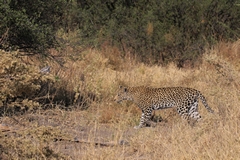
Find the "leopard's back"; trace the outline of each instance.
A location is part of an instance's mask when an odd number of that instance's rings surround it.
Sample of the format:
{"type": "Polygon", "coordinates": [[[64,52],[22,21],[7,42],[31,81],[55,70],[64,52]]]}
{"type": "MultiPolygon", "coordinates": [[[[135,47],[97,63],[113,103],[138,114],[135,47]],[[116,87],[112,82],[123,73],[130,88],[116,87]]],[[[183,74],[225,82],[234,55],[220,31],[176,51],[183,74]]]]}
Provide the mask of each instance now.
{"type": "Polygon", "coordinates": [[[136,98],[134,99],[137,99],[136,104],[138,104],[141,109],[144,109],[144,107],[149,107],[151,106],[157,109],[161,109],[168,108],[178,105],[180,104],[178,103],[185,103],[189,101],[192,101],[198,96],[200,92],[196,90],[191,88],[177,87],[156,88],[145,87],[143,92],[140,93],[142,94],[137,94],[136,98]]]}

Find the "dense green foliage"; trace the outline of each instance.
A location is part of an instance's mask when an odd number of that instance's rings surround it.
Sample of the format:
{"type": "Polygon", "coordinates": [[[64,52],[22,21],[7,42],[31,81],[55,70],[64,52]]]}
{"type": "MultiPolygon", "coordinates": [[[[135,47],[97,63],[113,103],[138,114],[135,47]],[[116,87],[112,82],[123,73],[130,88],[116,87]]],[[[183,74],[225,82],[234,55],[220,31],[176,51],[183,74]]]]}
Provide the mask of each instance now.
{"type": "Polygon", "coordinates": [[[195,0],[191,1],[185,0],[164,0],[160,1],[156,0],[149,1],[145,0],[134,1],[134,0],[75,0],[71,1],[63,0],[48,1],[44,0],[32,0],[25,1],[1,0],[0,5],[0,17],[1,21],[0,26],[0,47],[5,48],[12,46],[19,48],[30,48],[34,50],[44,50],[53,46],[55,42],[55,34],[58,29],[62,28],[67,32],[73,30],[77,30],[80,45],[84,47],[100,47],[103,43],[112,46],[116,46],[124,53],[129,52],[136,55],[143,61],[148,62],[150,61],[155,63],[162,62],[166,63],[170,61],[176,61],[179,65],[186,60],[193,60],[201,54],[206,46],[208,47],[219,41],[235,40],[239,37],[240,31],[238,26],[240,26],[240,7],[237,0],[207,0],[199,1],[195,0]]]}
{"type": "Polygon", "coordinates": [[[18,1],[12,0],[1,0],[0,3],[0,48],[5,49],[11,48],[18,49],[23,49],[26,51],[43,51],[53,46],[55,42],[55,33],[60,26],[59,26],[61,22],[61,18],[64,14],[64,9],[66,2],[63,0],[48,1],[46,0],[16,0],[18,1]]]}
{"type": "Polygon", "coordinates": [[[103,42],[108,41],[110,45],[116,45],[125,52],[128,50],[142,58],[143,61],[167,62],[171,61],[175,61],[180,64],[186,60],[192,60],[202,53],[205,46],[210,46],[220,40],[234,40],[239,37],[240,31],[238,27],[240,24],[240,8],[234,0],[205,0],[200,2],[195,0],[191,1],[187,1],[165,0],[161,1],[155,0],[151,1],[145,0],[135,1],[131,0],[119,1],[121,0],[97,1],[85,0],[84,3],[81,1],[79,14],[80,18],[79,27],[81,36],[88,45],[97,45],[103,42]]]}

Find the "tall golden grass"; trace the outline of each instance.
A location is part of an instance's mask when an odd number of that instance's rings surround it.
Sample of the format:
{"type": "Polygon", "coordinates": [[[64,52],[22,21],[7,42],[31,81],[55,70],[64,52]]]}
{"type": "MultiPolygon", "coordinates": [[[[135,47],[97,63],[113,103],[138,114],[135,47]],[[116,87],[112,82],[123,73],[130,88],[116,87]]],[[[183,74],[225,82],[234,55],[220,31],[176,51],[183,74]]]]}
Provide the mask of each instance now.
{"type": "Polygon", "coordinates": [[[115,54],[111,52],[102,54],[97,51],[92,51],[87,54],[85,58],[89,59],[85,72],[89,80],[91,88],[95,88],[103,98],[98,108],[91,108],[94,110],[99,110],[100,114],[99,121],[111,123],[118,119],[113,125],[119,126],[119,134],[123,134],[125,127],[132,127],[134,123],[138,123],[138,117],[140,117],[140,112],[137,108],[128,110],[128,112],[123,112],[126,105],[130,108],[137,107],[131,104],[125,104],[119,105],[114,103],[112,99],[119,84],[133,86],[144,85],[157,87],[174,86],[183,86],[196,88],[202,92],[207,98],[209,104],[215,111],[215,115],[209,114],[201,104],[200,111],[203,117],[202,121],[192,128],[182,121],[179,116],[175,114],[171,116],[170,114],[173,110],[158,111],[164,119],[167,118],[168,122],[162,126],[160,122],[156,128],[146,128],[135,131],[129,138],[130,146],[107,148],[101,148],[95,151],[91,149],[87,150],[82,159],[179,159],[238,159],[240,156],[240,95],[240,72],[240,40],[232,44],[228,43],[221,43],[209,50],[203,55],[202,62],[197,68],[179,69],[173,63],[165,67],[157,66],[149,66],[145,64],[135,62],[134,59],[129,58],[121,63],[121,70],[113,70],[111,68],[108,55],[115,54]],[[135,109],[136,113],[130,112],[135,109]]]}
{"type": "MultiPolygon", "coordinates": [[[[85,77],[85,87],[98,95],[101,100],[99,103],[92,104],[88,112],[95,113],[97,123],[93,123],[95,127],[99,127],[103,124],[108,124],[110,128],[114,128],[113,139],[117,144],[129,131],[129,136],[125,137],[129,142],[129,146],[101,147],[96,147],[91,145],[82,151],[78,150],[73,150],[76,159],[175,159],[239,159],[240,155],[240,111],[239,107],[240,101],[240,41],[233,43],[220,43],[211,49],[207,50],[202,59],[202,63],[196,67],[192,68],[178,68],[173,63],[166,66],[148,65],[141,63],[137,63],[133,57],[129,56],[122,58],[119,52],[113,48],[105,48],[102,52],[95,50],[90,50],[81,55],[82,59],[73,63],[67,64],[71,74],[65,77],[70,80],[71,86],[75,86],[81,83],[79,77],[82,73],[85,77]],[[126,102],[120,105],[113,102],[113,97],[119,85],[137,86],[142,85],[157,87],[176,86],[182,86],[195,88],[201,91],[205,96],[210,106],[215,110],[215,114],[209,114],[204,107],[200,103],[200,112],[203,118],[195,127],[191,127],[175,113],[174,109],[163,110],[158,112],[167,122],[159,122],[156,128],[144,128],[136,131],[131,128],[138,123],[141,112],[134,104],[126,102]],[[83,154],[76,154],[79,152],[83,154]]],[[[90,139],[94,139],[94,134],[89,136],[90,139]]]]}
{"type": "MultiPolygon", "coordinates": [[[[240,101],[240,41],[233,43],[220,43],[211,49],[207,50],[202,57],[201,62],[197,67],[191,68],[179,68],[173,63],[166,66],[140,64],[134,58],[127,54],[124,57],[116,48],[105,47],[102,51],[90,50],[80,54],[72,53],[74,60],[68,59],[63,68],[50,61],[49,63],[53,66],[52,73],[60,77],[65,82],[63,85],[69,89],[78,92],[88,91],[93,93],[97,96],[98,100],[92,103],[88,109],[84,111],[76,110],[70,112],[64,111],[60,117],[68,117],[73,124],[72,129],[79,123],[83,126],[89,128],[88,134],[84,137],[90,144],[83,147],[72,147],[70,152],[66,153],[72,159],[177,159],[181,160],[196,159],[239,159],[240,155],[240,111],[239,107],[240,101]],[[202,120],[193,127],[189,126],[185,121],[180,118],[174,109],[161,110],[156,112],[166,121],[157,123],[156,128],[146,127],[135,131],[132,127],[138,124],[141,112],[135,105],[130,102],[125,102],[121,104],[117,104],[113,102],[113,98],[119,85],[136,86],[142,85],[156,87],[178,86],[191,87],[200,90],[205,96],[209,105],[215,112],[214,114],[209,114],[200,102],[200,112],[202,116],[202,120]],[[97,140],[104,141],[110,141],[116,145],[103,147],[92,143],[97,140]],[[127,141],[129,145],[117,145],[121,140],[127,141]],[[85,116],[85,121],[81,120],[85,116]],[[108,130],[112,134],[107,134],[108,130]],[[99,130],[105,131],[100,133],[99,130]]],[[[52,147],[55,152],[62,152],[64,150],[53,145],[52,147]]],[[[68,133],[73,134],[69,127],[68,133]]]]}

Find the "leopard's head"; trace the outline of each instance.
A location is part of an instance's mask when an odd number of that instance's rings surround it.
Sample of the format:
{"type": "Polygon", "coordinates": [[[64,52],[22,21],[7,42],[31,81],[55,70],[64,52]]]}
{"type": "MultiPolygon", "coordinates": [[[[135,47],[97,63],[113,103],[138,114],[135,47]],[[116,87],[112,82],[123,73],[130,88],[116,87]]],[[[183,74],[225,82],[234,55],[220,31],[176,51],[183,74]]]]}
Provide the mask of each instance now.
{"type": "Polygon", "coordinates": [[[124,100],[132,100],[131,96],[130,96],[128,87],[119,86],[119,89],[116,96],[115,95],[114,101],[116,101],[118,103],[122,102],[124,100]]]}

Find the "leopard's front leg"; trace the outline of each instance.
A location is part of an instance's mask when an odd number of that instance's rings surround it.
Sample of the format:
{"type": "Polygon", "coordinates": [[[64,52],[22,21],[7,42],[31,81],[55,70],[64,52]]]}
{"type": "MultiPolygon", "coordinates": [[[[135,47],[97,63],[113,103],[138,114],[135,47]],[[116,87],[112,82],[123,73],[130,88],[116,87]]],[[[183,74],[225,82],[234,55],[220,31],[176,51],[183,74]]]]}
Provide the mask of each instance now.
{"type": "Polygon", "coordinates": [[[138,129],[143,127],[149,120],[150,122],[150,119],[152,115],[152,109],[148,109],[144,111],[142,109],[142,116],[141,116],[139,125],[134,127],[134,129],[138,129]]]}

